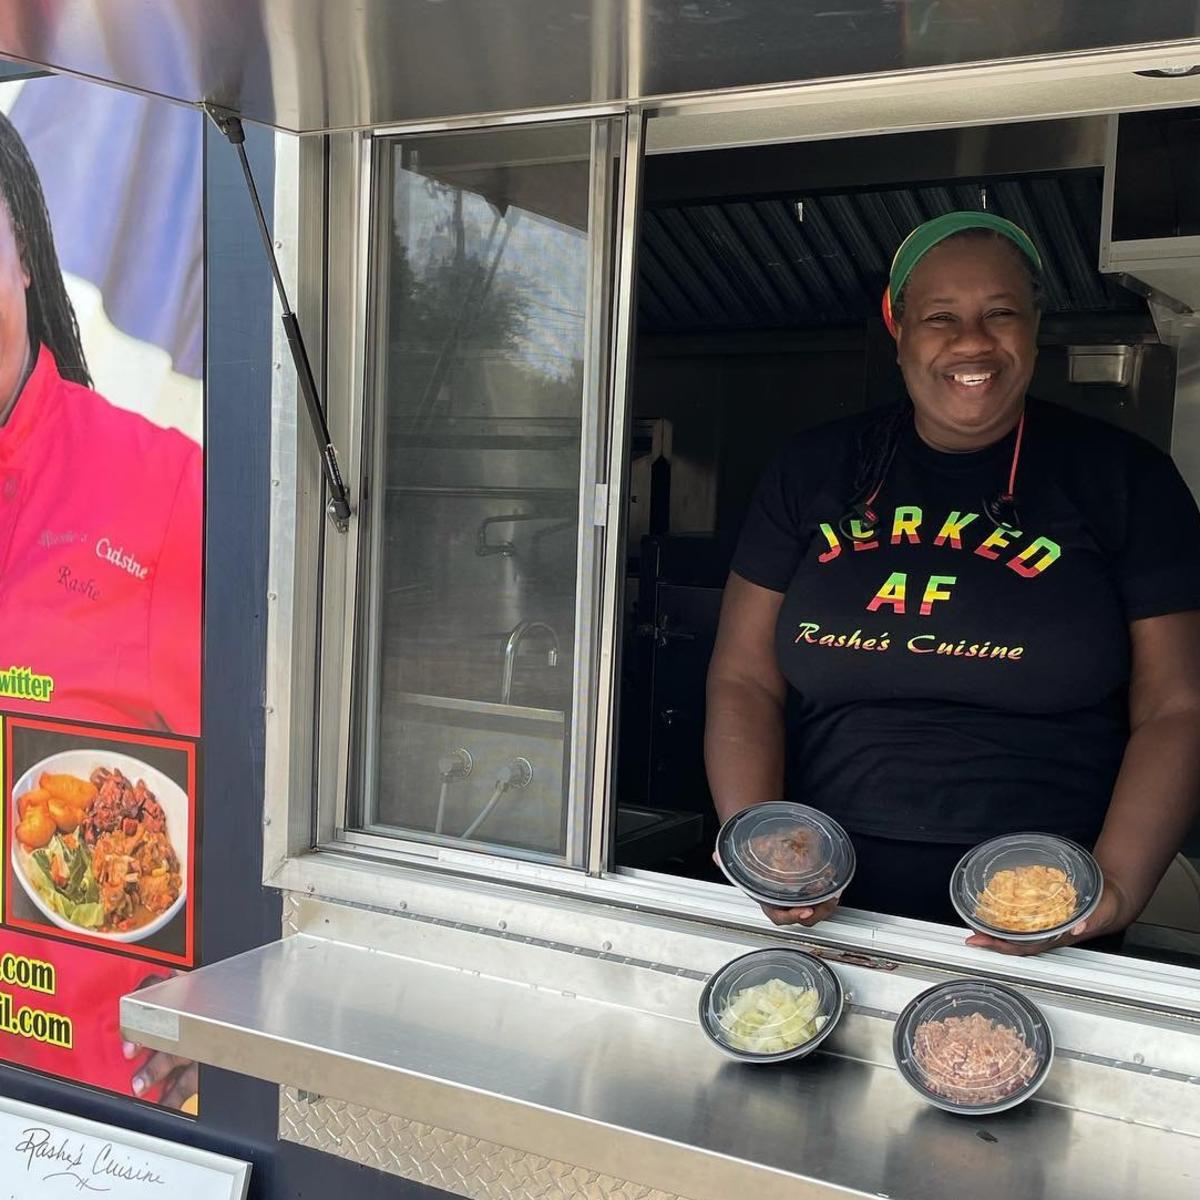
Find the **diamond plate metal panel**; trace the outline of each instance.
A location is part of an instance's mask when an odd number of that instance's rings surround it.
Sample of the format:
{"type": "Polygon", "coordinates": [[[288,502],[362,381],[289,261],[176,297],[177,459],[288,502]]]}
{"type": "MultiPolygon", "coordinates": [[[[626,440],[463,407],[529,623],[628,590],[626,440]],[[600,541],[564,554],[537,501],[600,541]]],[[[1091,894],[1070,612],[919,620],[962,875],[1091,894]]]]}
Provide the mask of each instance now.
{"type": "Polygon", "coordinates": [[[299,921],[301,909],[301,898],[292,892],[284,892],[282,908],[282,936],[287,937],[301,932],[299,921]]]}
{"type": "Polygon", "coordinates": [[[313,1097],[284,1086],[280,1096],[280,1138],[473,1200],[681,1200],[685,1198],[556,1160],[546,1158],[338,1100],[313,1097]]]}

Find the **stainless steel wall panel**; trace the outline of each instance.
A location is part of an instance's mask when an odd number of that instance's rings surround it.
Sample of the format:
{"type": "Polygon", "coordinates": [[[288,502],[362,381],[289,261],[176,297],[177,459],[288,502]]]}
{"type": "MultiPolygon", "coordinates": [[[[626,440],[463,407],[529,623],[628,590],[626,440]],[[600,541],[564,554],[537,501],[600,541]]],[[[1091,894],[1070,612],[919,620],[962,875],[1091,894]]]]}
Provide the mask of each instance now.
{"type": "Polygon", "coordinates": [[[1123,46],[1186,43],[1200,36],[1200,20],[1193,0],[1131,4],[1126,0],[1021,0],[999,5],[981,0],[855,0],[837,5],[799,4],[792,0],[703,0],[522,0],[483,4],[473,0],[115,0],[5,0],[0,18],[0,54],[187,102],[210,101],[288,131],[305,132],[725,89],[746,89],[793,82],[1102,51],[1123,46]]]}

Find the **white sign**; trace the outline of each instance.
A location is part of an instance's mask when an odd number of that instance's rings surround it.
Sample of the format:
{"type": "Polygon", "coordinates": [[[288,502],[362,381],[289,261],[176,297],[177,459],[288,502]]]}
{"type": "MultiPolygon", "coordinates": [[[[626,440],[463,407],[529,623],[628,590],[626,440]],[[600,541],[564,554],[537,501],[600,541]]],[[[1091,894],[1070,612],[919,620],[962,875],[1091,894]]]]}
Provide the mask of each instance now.
{"type": "Polygon", "coordinates": [[[123,1200],[244,1200],[249,1180],[250,1164],[167,1141],[0,1098],[0,1200],[57,1200],[68,1197],[91,1197],[123,1200]]]}

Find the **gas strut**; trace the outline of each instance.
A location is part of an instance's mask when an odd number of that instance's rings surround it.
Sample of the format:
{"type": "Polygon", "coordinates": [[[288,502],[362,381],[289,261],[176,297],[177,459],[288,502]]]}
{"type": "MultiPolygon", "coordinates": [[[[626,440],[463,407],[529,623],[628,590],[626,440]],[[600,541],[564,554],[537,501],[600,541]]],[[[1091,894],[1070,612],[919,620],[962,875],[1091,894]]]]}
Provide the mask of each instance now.
{"type": "Polygon", "coordinates": [[[291,309],[258,192],[245,148],[245,134],[241,118],[229,111],[206,103],[203,107],[218,129],[237,151],[282,309],[282,322],[313,434],[317,441],[325,480],[330,495],[327,512],[339,532],[346,532],[352,511],[311,366],[297,316],[291,309]]]}

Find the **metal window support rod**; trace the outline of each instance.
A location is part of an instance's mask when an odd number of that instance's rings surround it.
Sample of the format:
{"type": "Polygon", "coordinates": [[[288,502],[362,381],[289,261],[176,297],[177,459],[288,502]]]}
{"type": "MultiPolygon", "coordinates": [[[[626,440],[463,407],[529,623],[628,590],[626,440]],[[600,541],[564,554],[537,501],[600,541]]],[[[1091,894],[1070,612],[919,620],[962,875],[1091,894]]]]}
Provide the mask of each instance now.
{"type": "Polygon", "coordinates": [[[245,133],[241,119],[233,112],[205,103],[204,110],[221,133],[237,151],[282,310],[281,318],[312,431],[318,445],[324,477],[330,496],[326,511],[339,532],[346,532],[352,511],[347,490],[342,476],[297,316],[291,309],[264,212],[245,148],[245,133]]]}

